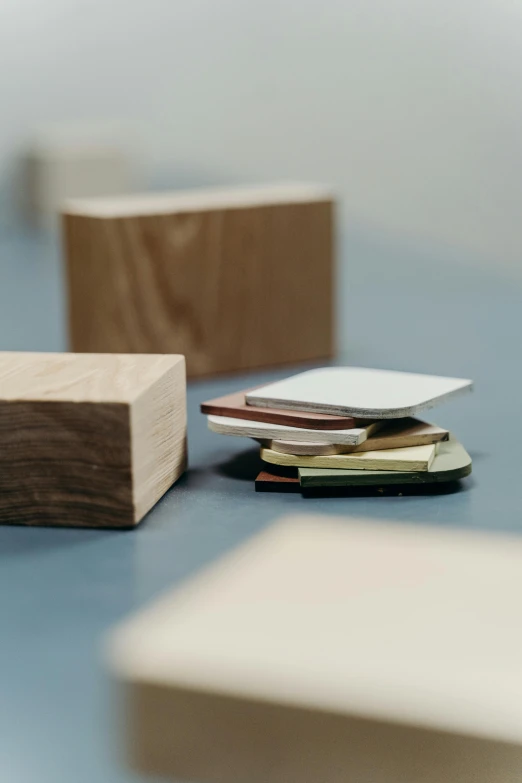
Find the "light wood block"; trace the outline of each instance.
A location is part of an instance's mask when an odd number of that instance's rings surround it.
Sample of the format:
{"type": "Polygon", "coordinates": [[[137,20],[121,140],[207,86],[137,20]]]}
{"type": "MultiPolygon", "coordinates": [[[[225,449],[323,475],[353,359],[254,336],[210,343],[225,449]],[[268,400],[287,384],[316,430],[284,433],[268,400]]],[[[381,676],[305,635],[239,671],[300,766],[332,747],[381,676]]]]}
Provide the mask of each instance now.
{"type": "Polygon", "coordinates": [[[264,441],[263,445],[274,451],[287,454],[311,456],[340,454],[347,453],[359,453],[365,451],[376,451],[386,449],[406,448],[440,442],[449,438],[449,431],[434,425],[426,423],[416,419],[406,418],[408,419],[399,419],[381,427],[375,434],[370,434],[364,442],[353,447],[347,444],[333,444],[325,442],[302,442],[282,440],[272,440],[264,441]]]}
{"type": "Polygon", "coordinates": [[[333,203],[331,194],[323,188],[303,184],[207,190],[72,202],[63,216],[68,278],[70,339],[74,351],[184,353],[189,377],[330,357],[333,353],[333,203]]]}
{"type": "Polygon", "coordinates": [[[35,525],[55,525],[101,527],[131,527],[138,523],[164,493],[182,474],[186,466],[186,393],[185,364],[183,356],[14,353],[0,353],[0,522],[35,525]]]}
{"type": "Polygon", "coordinates": [[[461,480],[472,473],[472,462],[471,458],[462,445],[454,439],[438,444],[438,451],[428,471],[415,472],[407,471],[339,469],[331,468],[320,469],[312,467],[298,467],[298,473],[301,486],[308,489],[328,487],[351,487],[441,483],[461,480]]]}
{"type": "Polygon", "coordinates": [[[271,424],[265,422],[249,421],[211,415],[207,417],[209,429],[220,434],[258,439],[287,438],[297,441],[306,442],[316,439],[332,443],[339,443],[354,445],[364,442],[369,435],[378,429],[380,422],[371,422],[350,429],[322,431],[271,424]]]}
{"type": "Polygon", "coordinates": [[[425,783],[518,783],[522,778],[522,539],[373,521],[305,516],[282,520],[178,590],[160,600],[120,629],[110,643],[111,665],[123,689],[127,750],[132,764],[143,773],[202,783],[425,783]]]}
{"type": "Polygon", "coordinates": [[[202,413],[229,418],[251,420],[287,426],[318,430],[332,430],[351,429],[357,426],[357,420],[352,417],[336,416],[299,411],[291,411],[268,408],[260,408],[246,404],[245,397],[248,390],[231,394],[202,403],[200,409],[202,413]]]}
{"type": "Polygon", "coordinates": [[[268,448],[261,447],[260,455],[262,460],[269,463],[282,466],[295,467],[325,468],[370,471],[382,470],[391,471],[428,471],[432,464],[439,444],[433,444],[406,448],[345,454],[318,456],[299,456],[286,454],[274,451],[268,448]]]}
{"type": "Polygon", "coordinates": [[[260,407],[276,407],[284,409],[310,411],[372,419],[391,419],[415,416],[420,411],[431,408],[443,401],[457,394],[472,390],[472,381],[468,380],[401,372],[352,367],[326,367],[305,372],[257,389],[246,394],[246,403],[260,407]]]}

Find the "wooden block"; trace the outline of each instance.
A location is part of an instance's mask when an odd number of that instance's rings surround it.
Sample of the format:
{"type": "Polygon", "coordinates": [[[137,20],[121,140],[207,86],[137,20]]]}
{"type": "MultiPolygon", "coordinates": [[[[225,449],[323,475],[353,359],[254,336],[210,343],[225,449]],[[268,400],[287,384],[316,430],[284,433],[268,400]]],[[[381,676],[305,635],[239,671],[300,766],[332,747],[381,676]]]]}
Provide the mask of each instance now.
{"type": "Polygon", "coordinates": [[[260,439],[287,438],[297,441],[308,442],[316,438],[327,442],[348,444],[352,445],[359,444],[365,441],[369,434],[376,431],[380,425],[380,422],[372,422],[366,423],[352,429],[321,431],[286,426],[254,421],[249,421],[209,415],[208,420],[208,428],[219,434],[260,439]]]}
{"type": "Polygon", "coordinates": [[[290,411],[268,408],[260,408],[246,404],[245,395],[249,390],[245,390],[206,402],[201,404],[200,408],[202,413],[230,418],[251,420],[287,426],[319,430],[332,430],[351,429],[356,426],[356,421],[353,417],[335,416],[299,411],[290,411]]]}
{"type": "Polygon", "coordinates": [[[278,492],[301,492],[301,487],[297,475],[292,476],[288,475],[281,475],[265,471],[261,471],[255,480],[255,490],[258,492],[269,492],[273,491],[278,492]]]}
{"type": "Polygon", "coordinates": [[[265,440],[262,444],[274,451],[287,454],[311,456],[350,453],[359,453],[363,451],[376,451],[387,449],[406,448],[440,442],[449,438],[449,431],[434,425],[415,419],[408,418],[395,420],[385,425],[374,434],[370,434],[365,442],[353,447],[347,444],[332,444],[325,442],[301,442],[281,440],[265,440]]]}
{"type": "Polygon", "coordinates": [[[260,455],[263,460],[269,463],[282,466],[295,467],[325,468],[370,471],[382,470],[391,471],[428,471],[433,462],[439,444],[432,444],[407,448],[344,454],[317,456],[299,456],[280,453],[265,447],[261,447],[260,455]]]}
{"type": "Polygon", "coordinates": [[[350,367],[327,367],[308,371],[257,389],[246,394],[247,404],[263,407],[278,407],[284,409],[310,411],[372,419],[389,419],[410,417],[425,409],[429,408],[456,394],[472,390],[472,381],[468,380],[374,369],[350,367]]]}
{"type": "Polygon", "coordinates": [[[327,487],[400,485],[405,484],[429,484],[456,481],[469,475],[472,470],[472,462],[471,458],[462,445],[451,438],[450,440],[439,444],[437,453],[429,470],[417,472],[381,470],[377,471],[359,470],[320,469],[309,467],[300,467],[298,470],[301,486],[308,489],[327,487]]]}
{"type": "Polygon", "coordinates": [[[518,783],[522,778],[522,545],[521,538],[371,521],[308,516],[286,519],[272,526],[220,562],[128,622],[111,639],[111,664],[123,690],[127,751],[133,765],[142,773],[201,783],[347,783],[518,783]]]}
{"type": "Polygon", "coordinates": [[[101,527],[131,527],[138,523],[164,493],[182,474],[186,466],[186,389],[184,356],[166,356],[18,353],[0,353],[0,523],[101,527]]]}
{"type": "Polygon", "coordinates": [[[232,188],[224,190],[207,190],[72,202],[64,214],[65,253],[67,259],[71,347],[74,351],[180,353],[186,356],[189,377],[331,357],[333,353],[333,204],[331,194],[321,187],[302,185],[278,185],[255,188],[232,188]]]}

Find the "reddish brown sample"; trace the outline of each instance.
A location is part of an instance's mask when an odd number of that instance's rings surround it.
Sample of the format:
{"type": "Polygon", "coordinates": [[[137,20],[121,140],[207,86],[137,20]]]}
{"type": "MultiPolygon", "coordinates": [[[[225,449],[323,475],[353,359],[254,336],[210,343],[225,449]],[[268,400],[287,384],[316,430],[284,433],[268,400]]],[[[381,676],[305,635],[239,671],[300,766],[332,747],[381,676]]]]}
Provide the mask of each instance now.
{"type": "Polygon", "coordinates": [[[261,471],[258,475],[255,481],[255,488],[257,492],[268,492],[272,491],[285,492],[300,492],[301,490],[299,479],[295,476],[273,474],[266,471],[261,471]]]}
{"type": "Polygon", "coordinates": [[[291,411],[247,405],[245,401],[245,393],[252,390],[248,389],[202,403],[200,407],[202,413],[239,419],[250,420],[282,425],[320,430],[332,430],[351,429],[357,426],[357,420],[351,417],[345,417],[333,415],[307,412],[295,410],[291,411]]]}

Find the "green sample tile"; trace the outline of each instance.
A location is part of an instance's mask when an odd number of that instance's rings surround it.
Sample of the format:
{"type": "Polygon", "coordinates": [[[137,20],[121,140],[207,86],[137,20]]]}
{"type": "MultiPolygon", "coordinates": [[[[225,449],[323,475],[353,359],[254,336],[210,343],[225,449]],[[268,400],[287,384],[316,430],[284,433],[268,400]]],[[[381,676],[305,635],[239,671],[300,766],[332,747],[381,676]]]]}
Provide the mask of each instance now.
{"type": "Polygon", "coordinates": [[[305,468],[298,468],[298,474],[302,488],[326,487],[365,486],[414,484],[424,484],[454,481],[468,476],[472,469],[472,462],[471,458],[462,445],[453,438],[445,442],[440,443],[438,453],[435,457],[429,470],[416,472],[398,471],[382,471],[305,468]]]}

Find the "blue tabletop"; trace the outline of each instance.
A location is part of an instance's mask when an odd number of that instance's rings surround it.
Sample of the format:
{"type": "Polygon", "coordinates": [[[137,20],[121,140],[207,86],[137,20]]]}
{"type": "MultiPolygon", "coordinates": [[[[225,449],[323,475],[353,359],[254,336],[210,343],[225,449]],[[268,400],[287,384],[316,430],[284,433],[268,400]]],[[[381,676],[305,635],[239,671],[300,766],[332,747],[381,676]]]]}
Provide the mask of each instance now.
{"type": "MultiPolygon", "coordinates": [[[[297,371],[296,367],[191,384],[188,391],[190,469],[184,478],[162,499],[136,530],[127,532],[0,527],[0,779],[15,783],[130,783],[141,780],[123,767],[118,757],[113,696],[100,653],[105,633],[126,615],[265,526],[282,513],[312,512],[497,531],[522,531],[520,504],[521,402],[521,287],[503,273],[481,268],[449,250],[418,249],[353,228],[341,246],[339,273],[339,362],[474,378],[475,392],[431,411],[430,419],[453,430],[473,457],[473,474],[456,494],[404,497],[304,498],[299,495],[255,493],[253,479],[260,465],[252,442],[210,433],[198,406],[203,400],[297,371]]],[[[0,243],[0,350],[60,350],[65,348],[64,309],[58,252],[54,242],[39,238],[7,237],[0,243]]]]}

